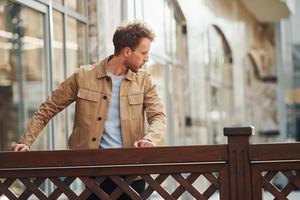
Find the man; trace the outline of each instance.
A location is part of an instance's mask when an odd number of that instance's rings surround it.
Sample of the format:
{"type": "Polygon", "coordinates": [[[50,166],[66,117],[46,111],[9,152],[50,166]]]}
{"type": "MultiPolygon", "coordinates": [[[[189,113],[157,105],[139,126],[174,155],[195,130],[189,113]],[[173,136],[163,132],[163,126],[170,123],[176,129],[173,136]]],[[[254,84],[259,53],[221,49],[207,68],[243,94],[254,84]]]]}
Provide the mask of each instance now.
{"type": "Polygon", "coordinates": [[[133,147],[152,147],[159,143],[166,126],[166,116],[164,112],[162,103],[158,95],[150,74],[141,69],[148,60],[148,56],[151,44],[155,36],[153,32],[143,24],[137,22],[118,27],[113,36],[114,49],[114,55],[110,56],[99,63],[86,67],[82,67],[61,84],[58,89],[54,90],[44,103],[42,103],[37,112],[33,116],[19,142],[13,146],[13,151],[27,151],[38,135],[51,118],[75,101],[76,103],[73,131],[69,139],[69,147],[72,149],[87,149],[110,148],[133,147]],[[147,131],[144,130],[144,114],[145,112],[149,127],[147,131]]]}

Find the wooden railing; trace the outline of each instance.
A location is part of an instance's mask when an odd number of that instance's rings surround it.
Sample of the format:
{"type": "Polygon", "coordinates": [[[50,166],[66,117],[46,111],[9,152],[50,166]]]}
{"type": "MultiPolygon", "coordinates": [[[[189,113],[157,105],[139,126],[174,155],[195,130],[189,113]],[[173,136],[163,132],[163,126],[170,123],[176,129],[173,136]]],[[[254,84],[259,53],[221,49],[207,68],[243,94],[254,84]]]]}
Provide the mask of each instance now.
{"type": "Polygon", "coordinates": [[[47,151],[15,152],[0,152],[0,197],[11,199],[87,199],[92,193],[102,199],[118,199],[124,192],[132,199],[165,199],[169,200],[176,199],[208,199],[235,200],[262,199],[263,192],[267,191],[277,199],[288,199],[291,192],[296,188],[300,189],[300,179],[297,175],[297,170],[300,170],[300,144],[296,143],[290,144],[250,144],[250,139],[254,129],[250,127],[242,128],[225,128],[224,133],[228,138],[228,144],[199,146],[173,147],[139,148],[91,150],[47,151]],[[111,194],[105,193],[99,186],[107,177],[118,186],[111,194]],[[130,185],[135,179],[142,179],[147,183],[144,191],[139,195],[130,185]],[[272,180],[279,172],[286,177],[287,183],[281,187],[276,186],[272,180]]]}

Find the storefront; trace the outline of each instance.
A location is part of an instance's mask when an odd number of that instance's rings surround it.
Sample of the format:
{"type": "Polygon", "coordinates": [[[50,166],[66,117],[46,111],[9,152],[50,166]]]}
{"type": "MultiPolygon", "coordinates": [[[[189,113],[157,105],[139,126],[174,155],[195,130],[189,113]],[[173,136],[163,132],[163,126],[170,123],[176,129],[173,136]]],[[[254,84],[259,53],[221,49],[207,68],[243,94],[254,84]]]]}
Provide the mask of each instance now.
{"type": "MultiPolygon", "coordinates": [[[[75,1],[71,0],[59,1],[36,1],[20,0],[16,1],[0,0],[0,55],[1,59],[0,64],[0,127],[1,136],[0,150],[8,150],[12,141],[16,141],[23,131],[28,121],[40,104],[54,88],[68,76],[73,73],[78,66],[88,63],[87,45],[87,8],[86,1],[75,1]]],[[[72,127],[72,116],[73,110],[71,107],[68,111],[64,111],[52,120],[32,147],[34,149],[62,149],[66,148],[67,134],[72,127]]]]}

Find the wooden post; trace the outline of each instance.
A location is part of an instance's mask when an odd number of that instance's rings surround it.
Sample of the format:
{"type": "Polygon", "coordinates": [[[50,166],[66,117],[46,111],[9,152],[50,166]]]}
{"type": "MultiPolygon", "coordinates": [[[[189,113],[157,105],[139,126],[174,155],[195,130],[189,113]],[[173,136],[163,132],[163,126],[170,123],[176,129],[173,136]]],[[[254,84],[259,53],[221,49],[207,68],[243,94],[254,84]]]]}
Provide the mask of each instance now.
{"type": "Polygon", "coordinates": [[[254,127],[224,127],[224,135],[228,137],[228,160],[229,176],[230,200],[252,200],[251,191],[251,170],[249,156],[249,147],[251,135],[254,135],[254,127]]]}

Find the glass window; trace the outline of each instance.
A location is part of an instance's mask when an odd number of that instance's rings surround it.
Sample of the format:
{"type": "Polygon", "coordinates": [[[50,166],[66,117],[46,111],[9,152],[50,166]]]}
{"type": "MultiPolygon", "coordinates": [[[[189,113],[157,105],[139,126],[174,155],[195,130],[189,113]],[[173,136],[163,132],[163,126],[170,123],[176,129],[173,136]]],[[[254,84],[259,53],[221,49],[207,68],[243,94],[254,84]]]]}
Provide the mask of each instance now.
{"type": "Polygon", "coordinates": [[[62,0],[52,0],[55,2],[59,4],[63,4],[65,2],[62,0]]]}
{"type": "Polygon", "coordinates": [[[67,22],[66,33],[67,37],[66,40],[67,60],[67,76],[69,76],[73,73],[74,73],[76,68],[86,63],[86,35],[85,24],[81,23],[75,19],[70,17],[67,17],[67,22]]]}
{"type": "Polygon", "coordinates": [[[209,47],[210,63],[211,65],[209,66],[210,70],[209,77],[210,75],[211,80],[217,82],[215,83],[220,83],[221,79],[221,68],[220,70],[221,65],[223,62],[224,58],[222,42],[221,38],[214,29],[210,29],[209,32],[208,36],[209,38],[209,47]]]}
{"type": "Polygon", "coordinates": [[[135,18],[140,19],[144,19],[144,13],[143,2],[145,1],[141,0],[135,0],[134,4],[135,10],[135,18]]]}
{"type": "Polygon", "coordinates": [[[165,76],[166,78],[165,69],[165,64],[160,63],[154,60],[150,59],[146,66],[147,71],[152,75],[153,82],[156,84],[156,88],[158,93],[162,100],[165,107],[166,107],[167,98],[166,97],[166,91],[165,76]]]}
{"type": "MultiPolygon", "coordinates": [[[[85,48],[86,44],[86,36],[85,25],[79,22],[76,19],[69,17],[67,19],[66,36],[67,34],[66,43],[66,49],[67,57],[66,55],[67,63],[67,75],[68,77],[75,72],[76,68],[86,63],[86,52],[85,48]]],[[[68,133],[70,134],[72,131],[73,124],[75,112],[75,104],[72,104],[68,109],[68,133]]]]}
{"type": "Polygon", "coordinates": [[[153,60],[149,60],[149,64],[146,65],[147,71],[149,71],[152,76],[152,78],[155,84],[160,97],[162,98],[164,105],[166,105],[165,85],[165,74],[164,65],[160,63],[153,60]]]}
{"type": "Polygon", "coordinates": [[[170,56],[172,47],[171,44],[171,40],[174,36],[175,38],[175,33],[171,31],[171,27],[172,25],[171,23],[174,18],[172,15],[170,8],[167,2],[165,2],[164,9],[164,13],[165,35],[165,50],[170,56]]]}
{"type": "MultiPolygon", "coordinates": [[[[56,11],[53,11],[53,32],[55,33],[53,36],[53,46],[52,55],[53,53],[52,62],[52,74],[53,88],[57,88],[59,84],[63,82],[65,78],[64,62],[63,39],[63,14],[56,11]]],[[[60,113],[54,118],[54,149],[66,149],[67,147],[67,119],[66,110],[65,110],[60,113]]]]}
{"type": "Polygon", "coordinates": [[[85,0],[66,0],[67,7],[71,8],[71,9],[80,13],[81,14],[85,14],[84,10],[85,8],[85,0]]]}
{"type": "Polygon", "coordinates": [[[162,53],[160,52],[165,53],[166,46],[165,41],[165,34],[164,13],[164,0],[154,0],[150,1],[143,1],[144,13],[144,19],[147,23],[154,31],[156,35],[156,37],[152,45],[151,52],[162,53]],[[155,14],[153,14],[154,9],[155,10],[155,14]]]}
{"type": "Polygon", "coordinates": [[[173,117],[174,125],[174,140],[176,145],[181,144],[181,145],[185,142],[187,138],[186,134],[188,134],[186,130],[184,129],[187,122],[187,124],[188,124],[187,120],[191,120],[186,116],[185,108],[186,107],[184,107],[187,102],[185,96],[185,80],[187,80],[186,74],[187,76],[186,70],[181,66],[172,66],[172,68],[174,75],[174,83],[173,92],[170,93],[175,97],[173,98],[174,104],[174,113],[173,117]]]}
{"type": "MultiPolygon", "coordinates": [[[[44,27],[43,14],[26,7],[14,3],[10,1],[2,1],[0,5],[3,9],[0,9],[0,69],[1,73],[0,78],[0,114],[1,150],[8,150],[12,141],[17,141],[24,130],[26,124],[42,101],[46,95],[45,85],[46,87],[44,44],[44,27]]],[[[43,133],[33,145],[32,149],[47,149],[47,134],[43,133]]],[[[45,128],[43,132],[48,131],[45,128]]]]}
{"type": "Polygon", "coordinates": [[[98,8],[100,16],[101,19],[105,19],[106,20],[98,20],[97,22],[97,26],[101,27],[101,32],[100,30],[98,34],[99,46],[99,58],[100,60],[106,57],[114,52],[114,47],[112,41],[113,35],[116,29],[119,25],[121,22],[122,5],[120,0],[111,0],[107,1],[99,1],[103,3],[103,5],[98,8]]]}
{"type": "MultiPolygon", "coordinates": [[[[180,24],[176,24],[176,21],[174,16],[173,14],[171,19],[170,26],[170,44],[171,42],[170,49],[171,47],[170,52],[171,55],[176,55],[176,54],[179,50],[177,49],[176,40],[179,39],[178,40],[182,39],[181,36],[182,32],[178,33],[176,32],[177,30],[177,25],[178,25],[180,24]],[[178,34],[178,37],[177,36],[178,34]]],[[[185,51],[185,49],[182,50],[185,51]]]]}
{"type": "Polygon", "coordinates": [[[207,70],[206,74],[209,81],[206,89],[207,93],[208,113],[208,122],[210,130],[210,141],[214,143],[222,143],[225,139],[222,135],[222,127],[227,126],[234,123],[234,119],[229,117],[233,111],[234,108],[232,102],[234,102],[233,95],[233,77],[232,66],[229,57],[232,54],[226,54],[225,48],[226,50],[225,41],[221,34],[215,27],[211,27],[208,32],[208,41],[209,63],[207,66],[207,70]]]}
{"type": "Polygon", "coordinates": [[[63,15],[57,11],[53,11],[53,32],[55,33],[53,36],[54,41],[53,42],[53,52],[52,50],[53,56],[52,62],[53,66],[52,68],[53,76],[53,83],[54,87],[56,87],[65,79],[64,74],[64,57],[63,46],[64,48],[63,41],[63,15]]]}

